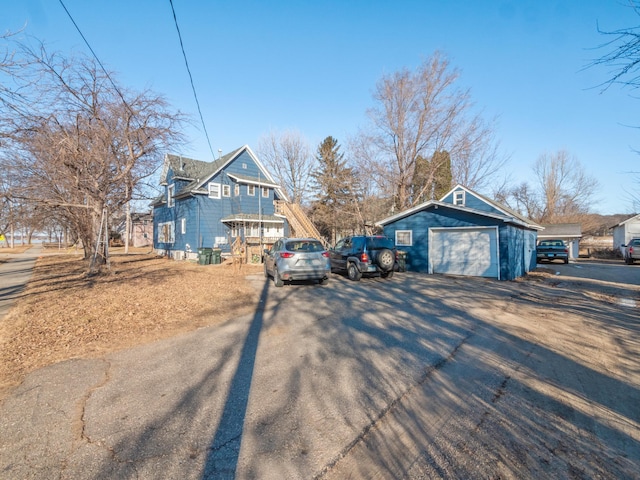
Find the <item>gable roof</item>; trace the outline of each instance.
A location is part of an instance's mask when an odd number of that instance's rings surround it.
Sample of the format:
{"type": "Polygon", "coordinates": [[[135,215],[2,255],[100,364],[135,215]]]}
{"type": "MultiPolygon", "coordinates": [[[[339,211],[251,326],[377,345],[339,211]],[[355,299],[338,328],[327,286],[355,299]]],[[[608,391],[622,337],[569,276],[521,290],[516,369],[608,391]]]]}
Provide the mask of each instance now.
{"type": "Polygon", "coordinates": [[[544,224],[544,233],[539,234],[540,236],[549,237],[556,236],[554,237],[569,238],[580,238],[582,235],[581,224],[577,223],[563,223],[561,224],[544,224]]]}
{"type": "Polygon", "coordinates": [[[237,180],[243,180],[242,183],[253,183],[271,187],[275,189],[281,198],[287,198],[282,189],[275,181],[247,144],[211,162],[206,162],[185,157],[180,155],[166,154],[160,179],[160,185],[167,185],[167,176],[170,168],[173,172],[174,178],[189,181],[180,191],[175,193],[176,198],[193,193],[206,193],[207,191],[204,187],[212,178],[245,152],[249,155],[264,175],[262,179],[233,174],[228,175],[237,180]]]}
{"type": "Polygon", "coordinates": [[[530,229],[543,230],[543,227],[503,206],[458,184],[439,201],[431,200],[418,205],[375,223],[379,226],[388,224],[418,212],[432,207],[436,208],[443,207],[487,217],[501,220],[507,223],[513,223],[530,229]],[[455,191],[461,189],[477,197],[497,209],[499,213],[495,213],[476,209],[461,205],[457,205],[441,201],[455,191]]]}
{"type": "Polygon", "coordinates": [[[483,195],[469,189],[460,184],[458,184],[440,199],[441,201],[455,191],[461,189],[470,194],[475,196],[494,208],[506,215],[511,216],[519,220],[526,225],[538,230],[542,230],[545,228],[525,216],[514,210],[483,195]]]}
{"type": "Polygon", "coordinates": [[[617,224],[610,228],[612,228],[622,226],[630,222],[635,220],[639,220],[640,222],[640,214],[636,214],[638,215],[633,215],[628,218],[625,220],[617,224]]]}

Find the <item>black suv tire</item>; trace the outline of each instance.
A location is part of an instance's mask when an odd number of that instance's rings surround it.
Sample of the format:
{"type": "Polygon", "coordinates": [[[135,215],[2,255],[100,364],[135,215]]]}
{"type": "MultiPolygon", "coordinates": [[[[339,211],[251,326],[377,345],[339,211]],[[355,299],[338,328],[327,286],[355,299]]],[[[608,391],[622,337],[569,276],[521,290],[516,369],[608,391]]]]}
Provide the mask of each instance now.
{"type": "Polygon", "coordinates": [[[350,262],[347,267],[347,270],[348,278],[353,281],[358,281],[362,278],[362,274],[355,263],[354,262],[350,262]]]}

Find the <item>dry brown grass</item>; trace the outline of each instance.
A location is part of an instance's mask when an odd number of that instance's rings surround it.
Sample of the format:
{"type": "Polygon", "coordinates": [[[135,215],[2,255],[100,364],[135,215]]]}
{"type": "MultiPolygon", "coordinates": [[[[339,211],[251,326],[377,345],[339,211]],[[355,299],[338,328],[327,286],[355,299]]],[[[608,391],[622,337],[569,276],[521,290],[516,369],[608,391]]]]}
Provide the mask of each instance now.
{"type": "Polygon", "coordinates": [[[187,262],[177,262],[149,254],[111,255],[111,273],[90,277],[86,275],[87,265],[78,255],[45,256],[38,259],[32,279],[18,301],[0,325],[0,397],[23,379],[28,372],[55,362],[77,357],[95,357],[113,351],[164,338],[205,326],[217,324],[254,311],[258,298],[244,277],[248,274],[261,272],[260,265],[244,265],[238,274],[229,263],[202,266],[187,262]]]}

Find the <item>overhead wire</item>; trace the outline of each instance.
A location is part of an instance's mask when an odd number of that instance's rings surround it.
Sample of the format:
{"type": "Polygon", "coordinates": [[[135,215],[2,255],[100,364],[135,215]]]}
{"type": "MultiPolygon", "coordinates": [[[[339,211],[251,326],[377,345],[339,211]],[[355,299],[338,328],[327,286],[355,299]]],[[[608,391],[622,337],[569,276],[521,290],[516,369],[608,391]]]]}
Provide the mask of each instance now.
{"type": "Polygon", "coordinates": [[[204,120],[197,94],[192,74],[189,65],[187,58],[181,33],[178,23],[176,14],[175,9],[173,4],[173,0],[169,0],[173,14],[174,22],[177,32],[179,39],[181,49],[190,81],[193,93],[197,108],[204,132],[212,157],[215,159],[215,157],[211,144],[209,136],[204,120]]]}
{"type": "Polygon", "coordinates": [[[73,17],[65,5],[63,0],[59,0],[59,2],[81,37],[91,53],[103,71],[113,87],[123,102],[125,106],[135,118],[135,114],[130,106],[117,86],[109,73],[106,69],[93,49],[75,21],[73,17]]]}

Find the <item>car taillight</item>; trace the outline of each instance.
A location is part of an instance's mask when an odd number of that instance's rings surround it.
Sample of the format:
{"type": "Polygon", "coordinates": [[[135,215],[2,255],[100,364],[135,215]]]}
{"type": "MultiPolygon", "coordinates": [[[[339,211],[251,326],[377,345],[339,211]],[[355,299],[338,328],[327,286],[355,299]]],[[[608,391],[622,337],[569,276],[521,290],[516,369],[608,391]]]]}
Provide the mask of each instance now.
{"type": "Polygon", "coordinates": [[[330,256],[329,252],[325,251],[323,253],[322,251],[322,256],[326,258],[329,258],[330,256]]]}
{"type": "Polygon", "coordinates": [[[365,252],[363,252],[360,257],[360,261],[364,263],[370,262],[369,261],[369,257],[367,253],[365,252]]]}
{"type": "Polygon", "coordinates": [[[634,248],[633,250],[633,246],[630,246],[629,249],[629,253],[632,254],[633,254],[634,248]]]}
{"type": "Polygon", "coordinates": [[[283,258],[291,258],[296,254],[289,252],[280,252],[280,257],[283,258]]]}

